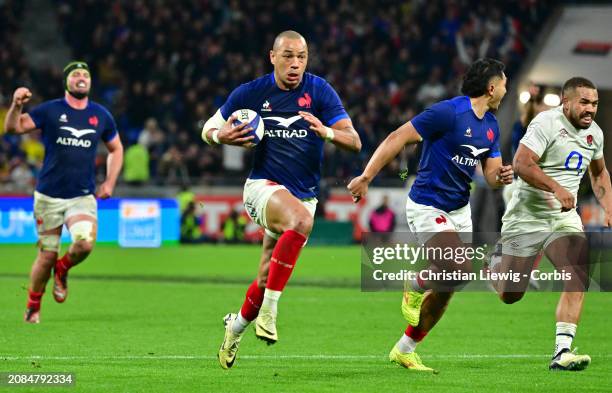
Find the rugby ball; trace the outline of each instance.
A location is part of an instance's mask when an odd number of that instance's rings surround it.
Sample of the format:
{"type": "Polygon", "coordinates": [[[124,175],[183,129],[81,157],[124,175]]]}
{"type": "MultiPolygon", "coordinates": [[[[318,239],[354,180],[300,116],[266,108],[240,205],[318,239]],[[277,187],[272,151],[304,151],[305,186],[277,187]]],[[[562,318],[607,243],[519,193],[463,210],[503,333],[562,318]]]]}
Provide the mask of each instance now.
{"type": "Polygon", "coordinates": [[[262,119],[257,112],[249,109],[239,109],[231,114],[236,118],[233,123],[234,126],[237,126],[243,123],[247,123],[249,125],[246,127],[250,127],[253,129],[246,135],[251,135],[255,137],[250,141],[253,145],[257,145],[261,141],[264,136],[264,123],[262,119]]]}

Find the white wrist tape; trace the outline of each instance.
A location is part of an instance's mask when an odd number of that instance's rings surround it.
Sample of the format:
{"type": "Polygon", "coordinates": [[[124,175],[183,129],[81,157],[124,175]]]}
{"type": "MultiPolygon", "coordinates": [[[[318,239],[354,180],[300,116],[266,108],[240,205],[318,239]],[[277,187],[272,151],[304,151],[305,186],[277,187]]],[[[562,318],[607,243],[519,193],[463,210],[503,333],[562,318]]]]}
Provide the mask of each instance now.
{"type": "Polygon", "coordinates": [[[325,135],[325,140],[328,142],[332,142],[335,136],[335,134],[332,128],[328,127],[325,127],[325,128],[327,132],[326,137],[325,135]]]}
{"type": "Polygon", "coordinates": [[[207,132],[212,129],[219,129],[223,126],[226,121],[221,114],[220,110],[217,110],[214,116],[209,119],[204,125],[201,135],[204,142],[210,145],[211,141],[207,137],[207,132]]]}
{"type": "Polygon", "coordinates": [[[204,142],[208,144],[209,145],[211,144],[207,137],[207,135],[208,129],[204,128],[202,130],[201,136],[204,142]]]}
{"type": "Polygon", "coordinates": [[[219,137],[218,139],[219,130],[217,129],[212,132],[212,139],[216,144],[220,144],[219,137]]]}

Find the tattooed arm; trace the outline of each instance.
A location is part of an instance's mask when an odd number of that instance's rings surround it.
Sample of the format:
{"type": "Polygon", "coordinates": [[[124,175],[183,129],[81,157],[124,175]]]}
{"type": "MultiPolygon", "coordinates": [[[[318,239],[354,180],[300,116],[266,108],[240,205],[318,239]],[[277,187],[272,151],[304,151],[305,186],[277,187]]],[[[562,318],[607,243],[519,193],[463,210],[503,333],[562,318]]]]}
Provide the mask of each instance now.
{"type": "Polygon", "coordinates": [[[568,211],[576,207],[576,201],[573,194],[564,188],[556,181],[544,173],[538,164],[540,157],[525,145],[521,143],[515,155],[513,165],[515,173],[526,182],[536,188],[553,193],[555,197],[562,205],[562,211],[568,211]]]}
{"type": "Polygon", "coordinates": [[[607,226],[612,226],[612,188],[610,180],[610,175],[606,167],[604,158],[591,161],[589,168],[589,172],[593,191],[599,202],[605,211],[606,215],[605,224],[607,226]]]}

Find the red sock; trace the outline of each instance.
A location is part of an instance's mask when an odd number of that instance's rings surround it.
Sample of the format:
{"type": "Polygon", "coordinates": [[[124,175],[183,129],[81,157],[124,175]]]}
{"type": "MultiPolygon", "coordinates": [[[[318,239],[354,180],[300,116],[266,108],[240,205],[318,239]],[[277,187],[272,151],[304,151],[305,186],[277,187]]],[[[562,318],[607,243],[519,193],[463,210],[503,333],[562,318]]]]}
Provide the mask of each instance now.
{"type": "Polygon", "coordinates": [[[263,300],[264,292],[263,288],[258,287],[257,278],[251,284],[248,289],[246,293],[246,298],[241,308],[240,314],[247,320],[250,321],[254,320],[257,316],[261,305],[263,300]]]}
{"type": "Polygon", "coordinates": [[[271,290],[282,291],[289,279],[302,248],[306,241],[305,236],[293,230],[288,230],[281,235],[272,253],[268,278],[266,288],[271,290]]]}
{"type": "Polygon", "coordinates": [[[62,272],[67,272],[73,265],[72,261],[70,259],[68,251],[64,256],[57,260],[55,267],[56,269],[61,271],[62,272]]]}
{"type": "Polygon", "coordinates": [[[417,284],[419,288],[423,290],[423,291],[426,290],[425,285],[425,281],[421,278],[420,274],[419,274],[416,279],[417,284]]]}
{"type": "Polygon", "coordinates": [[[30,289],[28,289],[28,297],[27,308],[36,309],[34,310],[39,310],[41,305],[41,299],[44,293],[45,292],[34,292],[30,289]]]}
{"type": "Polygon", "coordinates": [[[410,325],[409,325],[405,331],[405,334],[416,342],[418,342],[422,341],[427,334],[429,332],[419,329],[418,329],[410,325]]]}
{"type": "Polygon", "coordinates": [[[538,268],[540,262],[543,256],[543,253],[539,253],[535,259],[534,261],[533,268],[534,269],[538,268]]]}

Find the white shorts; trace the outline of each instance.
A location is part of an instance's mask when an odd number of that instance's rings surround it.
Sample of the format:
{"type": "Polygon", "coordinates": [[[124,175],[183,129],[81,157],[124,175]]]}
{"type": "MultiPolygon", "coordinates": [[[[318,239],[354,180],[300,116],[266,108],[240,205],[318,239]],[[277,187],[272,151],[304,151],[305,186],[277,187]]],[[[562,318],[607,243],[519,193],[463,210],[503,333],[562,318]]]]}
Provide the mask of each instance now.
{"type": "Polygon", "coordinates": [[[463,242],[468,243],[472,243],[472,228],[471,211],[469,203],[465,206],[450,212],[446,212],[435,207],[416,203],[408,197],[406,205],[406,215],[408,224],[411,231],[416,234],[418,242],[423,244],[431,238],[435,233],[446,231],[453,231],[458,232],[460,237],[463,242]]]}
{"type": "MultiPolygon", "coordinates": [[[[281,234],[273,232],[268,228],[266,220],[266,210],[267,204],[272,194],[278,190],[286,189],[286,187],[266,179],[247,179],[244,187],[243,198],[243,202],[247,213],[254,222],[264,228],[266,234],[275,239],[279,238],[281,234]]],[[[313,218],[315,213],[318,200],[314,197],[301,200],[301,201],[313,218]]]]}
{"type": "Polygon", "coordinates": [[[503,190],[502,191],[502,195],[505,206],[508,206],[511,199],[513,195],[514,191],[517,187],[516,186],[518,183],[515,181],[512,183],[504,186],[503,190]]]}
{"type": "Polygon", "coordinates": [[[97,220],[97,201],[93,195],[78,197],[68,199],[54,198],[35,191],[34,194],[34,215],[38,233],[40,233],[63,226],[69,217],[77,215],[87,215],[97,220]]]}
{"type": "Polygon", "coordinates": [[[503,254],[521,257],[529,257],[537,254],[555,240],[565,236],[578,234],[584,238],[584,228],[581,219],[575,209],[568,212],[555,213],[546,218],[538,217],[522,212],[518,213],[512,212],[507,212],[502,219],[503,224],[501,232],[502,238],[502,250],[503,254]]]}

